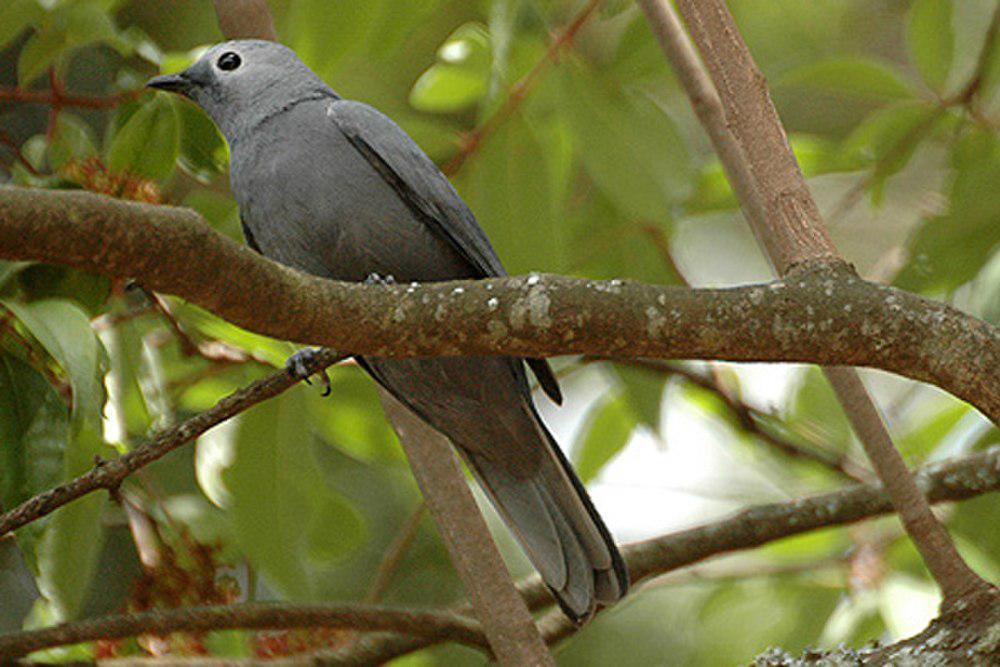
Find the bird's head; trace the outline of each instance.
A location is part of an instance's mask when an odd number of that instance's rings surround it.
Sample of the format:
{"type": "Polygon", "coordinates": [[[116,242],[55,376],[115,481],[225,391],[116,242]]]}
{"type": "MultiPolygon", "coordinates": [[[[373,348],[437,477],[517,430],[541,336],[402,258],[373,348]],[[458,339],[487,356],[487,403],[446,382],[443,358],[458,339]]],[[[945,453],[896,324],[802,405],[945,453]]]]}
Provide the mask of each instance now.
{"type": "Polygon", "coordinates": [[[182,72],[157,76],[147,82],[147,87],[176,93],[190,98],[207,112],[226,137],[230,140],[242,130],[252,126],[260,118],[280,107],[317,91],[329,91],[325,83],[300,60],[294,51],[278,43],[261,40],[236,40],[217,44],[209,49],[193,64],[182,72]]]}

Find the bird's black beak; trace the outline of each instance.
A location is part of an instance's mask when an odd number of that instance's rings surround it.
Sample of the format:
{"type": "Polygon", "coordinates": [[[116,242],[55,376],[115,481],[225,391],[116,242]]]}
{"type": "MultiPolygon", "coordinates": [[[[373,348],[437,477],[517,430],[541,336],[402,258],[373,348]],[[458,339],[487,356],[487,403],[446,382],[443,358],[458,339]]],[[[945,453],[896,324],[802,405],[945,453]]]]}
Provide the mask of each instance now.
{"type": "Polygon", "coordinates": [[[162,75],[153,78],[146,82],[146,87],[171,92],[188,95],[192,88],[193,83],[184,71],[179,73],[162,75]]]}

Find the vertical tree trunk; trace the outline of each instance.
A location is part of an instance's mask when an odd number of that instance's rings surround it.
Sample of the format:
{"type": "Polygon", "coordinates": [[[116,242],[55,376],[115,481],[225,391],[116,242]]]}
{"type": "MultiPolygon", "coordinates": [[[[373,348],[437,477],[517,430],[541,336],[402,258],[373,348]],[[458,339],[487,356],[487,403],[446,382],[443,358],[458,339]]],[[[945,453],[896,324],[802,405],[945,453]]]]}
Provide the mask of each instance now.
{"type": "MultiPolygon", "coordinates": [[[[784,276],[797,265],[810,262],[844,263],[826,233],[823,221],[788,142],[763,77],[722,0],[678,0],[678,6],[706,63],[703,67],[668,0],[639,0],[663,49],[692,100],[693,108],[710,136],[754,232],[778,273],[784,276]]],[[[991,586],[976,575],[962,559],[942,524],[938,523],[895,447],[874,403],[853,368],[824,370],[905,526],[942,591],[946,608],[969,594],[993,590],[991,586]]]]}

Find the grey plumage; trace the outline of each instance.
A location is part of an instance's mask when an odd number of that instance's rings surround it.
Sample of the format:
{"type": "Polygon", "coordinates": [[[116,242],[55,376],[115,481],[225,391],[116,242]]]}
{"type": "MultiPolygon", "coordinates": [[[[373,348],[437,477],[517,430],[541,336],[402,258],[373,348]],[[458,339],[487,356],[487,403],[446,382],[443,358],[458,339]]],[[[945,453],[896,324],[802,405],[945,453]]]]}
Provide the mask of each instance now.
{"type": "MultiPolygon", "coordinates": [[[[237,41],[216,45],[184,73],[152,79],[151,86],[186,94],[203,107],[227,138],[231,149],[231,179],[248,242],[266,256],[309,273],[340,280],[360,281],[374,273],[404,281],[435,281],[505,275],[502,264],[473,215],[444,176],[411,138],[386,116],[365,104],[341,99],[286,47],[264,41],[237,41]]],[[[538,415],[531,398],[523,361],[527,361],[547,395],[560,402],[559,386],[546,361],[503,358],[390,359],[367,357],[358,360],[372,377],[409,408],[453,442],[568,615],[579,621],[591,615],[597,603],[612,604],[626,593],[629,578],[620,555],[584,489],[538,415]]]]}

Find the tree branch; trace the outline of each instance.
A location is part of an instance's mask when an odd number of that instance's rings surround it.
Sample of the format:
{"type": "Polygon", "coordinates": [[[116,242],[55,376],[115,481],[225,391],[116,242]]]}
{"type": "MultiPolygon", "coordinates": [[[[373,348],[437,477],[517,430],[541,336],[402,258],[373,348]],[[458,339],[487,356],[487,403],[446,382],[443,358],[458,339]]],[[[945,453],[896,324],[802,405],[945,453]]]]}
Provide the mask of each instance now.
{"type": "MultiPolygon", "coordinates": [[[[883,488],[858,484],[830,493],[784,502],[751,507],[715,522],[624,546],[622,551],[634,583],[679,569],[718,555],[752,548],[814,530],[845,525],[892,512],[892,503],[883,488]]],[[[916,475],[918,485],[929,500],[935,503],[961,500],[1000,490],[1000,445],[981,453],[924,466],[916,475]]],[[[381,634],[362,638],[356,645],[333,653],[341,664],[379,664],[430,645],[429,641],[396,635],[381,634]]],[[[551,596],[537,576],[532,576],[517,586],[532,610],[539,610],[552,604],[551,596]]],[[[542,618],[540,625],[547,638],[564,638],[569,630],[553,615],[542,618]]]]}
{"type": "Polygon", "coordinates": [[[16,87],[14,88],[0,88],[0,102],[39,104],[57,107],[72,107],[94,109],[112,109],[138,97],[144,93],[144,89],[132,90],[104,96],[92,96],[68,94],[58,88],[47,91],[39,90],[28,90],[16,87]]]}
{"type": "Polygon", "coordinates": [[[395,357],[505,354],[523,356],[578,354],[612,357],[693,358],[738,361],[790,361],[875,367],[934,384],[976,406],[994,422],[1000,424],[1000,330],[948,306],[906,292],[865,282],[846,267],[806,264],[785,279],[767,285],[720,289],[690,289],[625,281],[594,281],[548,276],[518,277],[434,284],[374,286],[333,282],[303,274],[265,259],[215,232],[190,210],[125,202],[82,192],[4,188],[0,190],[0,258],[44,261],[117,277],[133,277],[149,289],[178,295],[250,330],[277,338],[325,346],[349,353],[395,357]]]}
{"type": "Polygon", "coordinates": [[[390,586],[395,575],[407,552],[419,534],[419,529],[427,509],[425,501],[421,501],[400,528],[393,540],[386,550],[375,574],[373,582],[365,596],[365,602],[374,604],[380,602],[390,586]]]}
{"type": "MultiPolygon", "coordinates": [[[[678,0],[678,6],[703,57],[716,92],[713,96],[701,65],[685,38],[673,46],[670,41],[684,34],[669,3],[664,0],[640,0],[667,55],[678,70],[685,70],[681,83],[701,83],[690,91],[700,98],[695,110],[717,148],[728,174],[738,179],[737,194],[748,197],[743,201],[747,219],[779,274],[789,276],[795,267],[810,263],[844,264],[828,236],[819,211],[788,142],[764,78],[724,3],[720,0],[678,0]]],[[[904,525],[943,592],[945,607],[968,595],[988,592],[993,588],[972,571],[958,553],[944,528],[937,522],[910,475],[876,407],[853,368],[824,369],[877,474],[887,488],[904,525]]]]}
{"type": "Polygon", "coordinates": [[[545,70],[556,62],[562,49],[571,44],[579,32],[600,6],[602,0],[590,0],[571,21],[552,40],[546,52],[529,73],[511,87],[507,99],[497,112],[490,116],[483,124],[463,137],[461,149],[443,166],[442,171],[449,176],[454,176],[496,130],[514,114],[537,84],[545,70]]]}
{"type": "MultiPolygon", "coordinates": [[[[471,492],[448,439],[418,418],[386,392],[382,392],[382,401],[409,461],[411,469],[440,532],[455,567],[468,593],[496,659],[502,665],[518,665],[545,667],[554,664],[529,612],[520,598],[471,492]]],[[[222,31],[229,37],[254,37],[277,40],[272,17],[265,0],[215,0],[215,8],[222,31]]]]}
{"type": "MultiPolygon", "coordinates": [[[[298,379],[282,370],[225,397],[210,409],[159,433],[149,442],[115,459],[101,462],[90,471],[60,486],[35,496],[0,516],[0,537],[54,511],[72,501],[99,489],[114,490],[131,474],[199,436],[214,426],[263,401],[278,395],[298,383],[298,379]]],[[[314,374],[344,358],[332,350],[323,350],[313,357],[309,370],[314,374]]]]}
{"type": "Polygon", "coordinates": [[[450,442],[383,389],[380,393],[386,414],[400,438],[416,480],[471,603],[470,611],[478,618],[498,663],[512,667],[554,667],[554,662],[523,599],[519,595],[514,583],[473,496],[450,442]]]}
{"type": "Polygon", "coordinates": [[[275,629],[309,627],[339,628],[366,631],[390,631],[403,633],[430,641],[454,641],[477,648],[489,650],[479,623],[467,617],[450,612],[382,607],[371,605],[327,605],[250,603],[246,604],[163,609],[127,614],[103,616],[40,629],[0,635],[0,657],[4,662],[41,649],[100,639],[124,638],[147,634],[165,635],[175,632],[206,631],[226,629],[275,629]]]}
{"type": "Polygon", "coordinates": [[[757,437],[788,457],[810,461],[819,464],[851,481],[866,483],[873,477],[872,473],[852,461],[846,454],[839,455],[817,448],[806,448],[775,433],[760,423],[772,416],[732,395],[712,379],[681,365],[665,361],[644,359],[626,360],[614,360],[617,364],[647,369],[651,371],[682,377],[688,382],[714,394],[722,402],[732,415],[737,425],[744,433],[757,437]]]}

